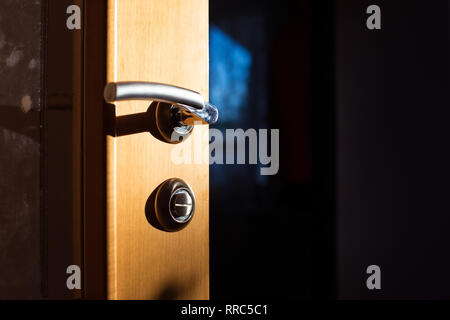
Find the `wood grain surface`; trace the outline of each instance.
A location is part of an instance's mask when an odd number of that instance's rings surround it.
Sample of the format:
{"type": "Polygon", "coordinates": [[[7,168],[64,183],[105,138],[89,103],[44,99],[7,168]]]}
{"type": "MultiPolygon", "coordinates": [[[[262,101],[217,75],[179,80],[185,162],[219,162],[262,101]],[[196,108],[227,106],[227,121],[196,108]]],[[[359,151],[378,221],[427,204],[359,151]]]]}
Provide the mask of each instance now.
{"type": "MultiPolygon", "coordinates": [[[[107,137],[106,148],[107,180],[107,290],[109,299],[209,299],[209,293],[209,167],[207,163],[177,165],[171,159],[171,153],[177,146],[160,141],[147,130],[133,133],[133,128],[125,128],[125,134],[119,136],[117,132],[107,137]],[[191,186],[196,196],[196,211],[192,221],[184,230],[171,233],[159,230],[148,222],[146,215],[149,197],[159,184],[171,177],[181,178],[191,186]]],[[[154,81],[188,88],[199,92],[208,98],[208,0],[108,0],[107,17],[107,81],[154,81]]],[[[183,143],[192,145],[192,150],[196,155],[207,156],[208,126],[202,125],[195,128],[193,134],[183,143]],[[193,141],[203,143],[203,148],[194,147],[193,141]]],[[[151,103],[143,101],[127,101],[116,104],[116,126],[120,117],[136,114],[144,114],[151,103]]]]}

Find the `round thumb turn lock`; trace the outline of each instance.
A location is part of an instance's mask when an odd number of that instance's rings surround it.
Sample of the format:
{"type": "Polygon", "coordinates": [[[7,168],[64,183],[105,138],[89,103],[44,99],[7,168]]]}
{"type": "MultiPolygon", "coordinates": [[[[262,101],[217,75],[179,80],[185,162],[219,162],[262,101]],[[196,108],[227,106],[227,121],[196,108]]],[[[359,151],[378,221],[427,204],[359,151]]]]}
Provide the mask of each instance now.
{"type": "Polygon", "coordinates": [[[162,183],[158,188],[155,199],[155,211],[156,217],[161,226],[167,231],[177,231],[183,229],[191,220],[195,211],[195,198],[192,190],[187,183],[180,179],[176,178],[171,178],[162,183]]]}

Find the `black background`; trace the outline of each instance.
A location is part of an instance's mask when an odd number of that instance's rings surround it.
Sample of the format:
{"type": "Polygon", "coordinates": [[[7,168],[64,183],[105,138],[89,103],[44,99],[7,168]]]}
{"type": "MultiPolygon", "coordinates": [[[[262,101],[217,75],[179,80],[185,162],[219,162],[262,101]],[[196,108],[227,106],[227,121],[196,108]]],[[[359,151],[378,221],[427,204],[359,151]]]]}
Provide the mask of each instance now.
{"type": "MultiPolygon", "coordinates": [[[[267,23],[258,31],[263,33],[269,57],[274,48],[273,39],[284,32],[285,64],[267,58],[264,68],[266,91],[257,91],[270,101],[267,125],[281,130],[281,167],[278,175],[270,179],[268,184],[259,186],[249,178],[233,181],[224,186],[214,184],[215,167],[211,167],[211,298],[256,298],[441,299],[450,297],[449,220],[450,208],[448,198],[450,183],[448,140],[449,135],[448,64],[448,1],[356,1],[324,1],[311,3],[303,1],[211,1],[211,22],[226,30],[250,48],[255,39],[229,26],[233,17],[261,15],[267,23]],[[307,136],[310,142],[311,158],[311,181],[293,181],[287,173],[290,166],[303,163],[294,161],[295,149],[306,150],[301,130],[292,136],[292,123],[282,121],[284,115],[298,120],[297,105],[288,107],[277,91],[280,81],[288,86],[297,85],[298,102],[309,107],[307,136]],[[366,27],[366,8],[373,3],[381,7],[382,29],[370,31],[366,27]],[[382,273],[381,290],[366,289],[366,268],[371,264],[379,265],[382,273]],[[285,74],[284,81],[270,72],[275,68],[285,74]],[[306,67],[310,68],[309,78],[298,73],[306,67]],[[305,85],[310,85],[310,97],[304,92],[305,85]],[[309,31],[309,35],[299,32],[297,28],[309,31]]],[[[251,80],[251,86],[262,87],[261,76],[251,80]]],[[[250,97],[252,110],[258,113],[256,98],[250,97]]],[[[287,90],[288,99],[296,96],[287,90]]]]}
{"type": "Polygon", "coordinates": [[[448,66],[449,57],[448,16],[448,1],[337,1],[335,37],[337,152],[337,242],[339,299],[448,299],[450,295],[450,206],[449,202],[450,180],[450,155],[448,145],[450,129],[448,66]],[[370,31],[365,28],[365,8],[371,4],[378,4],[382,11],[382,30],[370,31]],[[365,287],[367,265],[379,265],[382,273],[381,290],[370,291],[365,287]]]}

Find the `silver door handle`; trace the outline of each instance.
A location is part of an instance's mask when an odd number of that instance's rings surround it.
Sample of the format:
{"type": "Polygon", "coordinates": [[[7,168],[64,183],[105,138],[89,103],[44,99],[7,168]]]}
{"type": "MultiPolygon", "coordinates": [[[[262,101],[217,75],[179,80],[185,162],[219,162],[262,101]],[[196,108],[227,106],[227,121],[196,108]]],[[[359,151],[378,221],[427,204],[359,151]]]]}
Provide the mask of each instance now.
{"type": "Polygon", "coordinates": [[[218,111],[217,107],[205,101],[200,93],[187,89],[175,86],[165,84],[150,82],[119,82],[115,83],[109,83],[105,86],[104,95],[106,102],[110,103],[118,101],[131,100],[148,100],[168,103],[172,105],[172,109],[177,108],[173,113],[180,126],[190,126],[198,122],[212,124],[216,123],[218,119],[218,111]]]}

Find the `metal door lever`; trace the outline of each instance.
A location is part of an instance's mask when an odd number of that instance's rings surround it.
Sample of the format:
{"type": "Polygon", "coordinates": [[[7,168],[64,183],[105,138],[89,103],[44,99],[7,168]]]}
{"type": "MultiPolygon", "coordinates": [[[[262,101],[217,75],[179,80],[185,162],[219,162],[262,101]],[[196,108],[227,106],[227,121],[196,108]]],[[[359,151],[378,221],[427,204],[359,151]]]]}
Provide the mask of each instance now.
{"type": "Polygon", "coordinates": [[[197,124],[213,124],[217,122],[218,118],[218,111],[217,107],[205,101],[200,93],[187,89],[175,86],[165,84],[149,82],[118,82],[116,83],[109,83],[105,86],[104,95],[106,102],[111,103],[118,101],[131,100],[143,100],[156,101],[164,104],[158,104],[156,115],[157,119],[158,128],[163,136],[167,141],[172,143],[179,142],[192,131],[192,125],[197,124]],[[173,134],[175,131],[176,137],[173,134]]]}
{"type": "Polygon", "coordinates": [[[194,116],[194,121],[198,121],[205,122],[209,124],[213,124],[217,122],[218,118],[218,112],[217,107],[205,101],[200,93],[187,89],[175,86],[165,84],[149,82],[118,82],[116,83],[108,83],[105,87],[104,93],[105,99],[108,103],[127,100],[149,100],[170,103],[178,107],[184,112],[194,116]]]}

